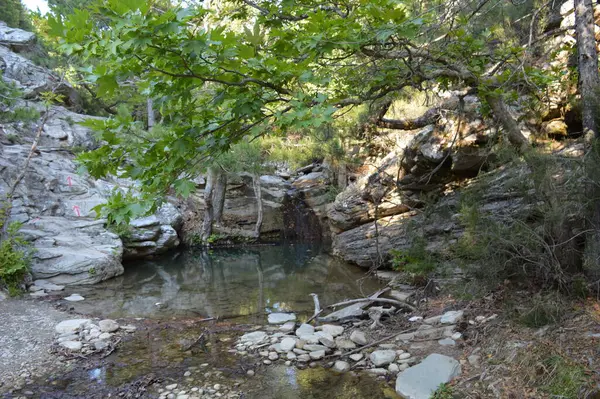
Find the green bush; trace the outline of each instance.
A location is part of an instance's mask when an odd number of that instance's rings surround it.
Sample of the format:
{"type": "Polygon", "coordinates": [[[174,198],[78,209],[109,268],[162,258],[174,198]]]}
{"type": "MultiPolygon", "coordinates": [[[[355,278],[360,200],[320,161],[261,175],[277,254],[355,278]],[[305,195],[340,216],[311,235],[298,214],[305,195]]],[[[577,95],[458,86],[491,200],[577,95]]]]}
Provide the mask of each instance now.
{"type": "Polygon", "coordinates": [[[392,267],[396,270],[406,272],[414,275],[417,277],[425,277],[435,270],[437,263],[435,257],[426,250],[426,241],[422,238],[414,238],[409,248],[401,250],[390,250],[392,267]]]}
{"type": "Polygon", "coordinates": [[[28,272],[31,259],[32,251],[31,244],[23,239],[19,231],[21,224],[14,221],[8,226],[5,237],[0,243],[0,282],[5,285],[11,295],[16,295],[19,291],[25,277],[28,272]]]}

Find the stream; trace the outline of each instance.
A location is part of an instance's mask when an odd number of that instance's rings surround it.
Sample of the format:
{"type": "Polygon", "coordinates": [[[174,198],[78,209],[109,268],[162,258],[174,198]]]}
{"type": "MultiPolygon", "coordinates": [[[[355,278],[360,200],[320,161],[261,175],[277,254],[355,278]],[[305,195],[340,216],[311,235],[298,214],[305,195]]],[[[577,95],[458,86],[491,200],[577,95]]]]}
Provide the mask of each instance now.
{"type": "MultiPolygon", "coordinates": [[[[42,398],[101,398],[127,395],[122,387],[134,387],[151,378],[161,381],[197,383],[192,378],[206,379],[234,387],[245,398],[301,398],[314,399],[337,398],[396,398],[395,392],[382,380],[370,375],[350,373],[338,374],[321,367],[301,369],[278,362],[266,367],[259,359],[241,356],[231,350],[237,338],[244,332],[267,325],[267,315],[272,312],[295,312],[299,321],[308,319],[315,309],[310,293],[317,293],[322,306],[367,295],[382,287],[376,279],[364,277],[364,270],[347,264],[324,253],[319,245],[299,243],[283,245],[216,249],[209,251],[185,251],[150,260],[127,264],[123,275],[93,286],[68,287],[64,295],[76,293],[85,297],[85,301],[68,303],[69,309],[79,314],[130,322],[139,329],[122,342],[114,353],[104,359],[88,361],[65,374],[52,376],[36,387],[42,398]],[[203,333],[208,339],[203,345],[187,349],[203,333]],[[246,376],[247,370],[256,370],[256,376],[246,376]]],[[[149,389],[142,397],[157,398],[158,394],[149,389]]]]}

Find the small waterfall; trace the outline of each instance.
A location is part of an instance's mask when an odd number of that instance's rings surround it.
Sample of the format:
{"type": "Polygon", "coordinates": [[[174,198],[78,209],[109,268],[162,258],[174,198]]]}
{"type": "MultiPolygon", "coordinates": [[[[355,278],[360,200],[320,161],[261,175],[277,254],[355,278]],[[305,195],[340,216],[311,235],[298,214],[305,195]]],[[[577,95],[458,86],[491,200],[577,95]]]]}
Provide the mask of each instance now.
{"type": "Polygon", "coordinates": [[[290,189],[287,193],[283,201],[282,206],[283,222],[284,226],[283,235],[285,240],[318,241],[322,239],[322,228],[318,217],[312,209],[308,206],[304,200],[304,192],[296,189],[290,189]]]}

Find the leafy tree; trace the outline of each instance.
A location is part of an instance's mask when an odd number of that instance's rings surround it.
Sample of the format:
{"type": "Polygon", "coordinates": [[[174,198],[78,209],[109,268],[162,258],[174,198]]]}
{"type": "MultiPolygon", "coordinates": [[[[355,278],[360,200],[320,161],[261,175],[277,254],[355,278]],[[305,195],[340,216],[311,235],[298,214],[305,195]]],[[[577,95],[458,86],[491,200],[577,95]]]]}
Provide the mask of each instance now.
{"type": "Polygon", "coordinates": [[[4,21],[9,27],[19,28],[27,30],[31,30],[32,26],[28,17],[28,13],[26,9],[20,0],[0,0],[0,21],[4,21]]]}
{"type": "Polygon", "coordinates": [[[102,2],[91,10],[77,10],[68,18],[49,16],[52,33],[60,37],[63,51],[95,61],[85,72],[87,81],[96,85],[99,95],[108,98],[116,96],[126,87],[152,99],[166,129],[162,136],[132,144],[123,137],[133,122],[117,117],[104,121],[90,121],[106,145],[80,158],[84,166],[96,177],[113,174],[140,180],[148,199],[172,186],[180,194],[189,193],[193,184],[189,181],[200,165],[208,165],[242,139],[294,131],[319,130],[353,107],[366,104],[373,113],[372,124],[400,129],[412,129],[434,122],[439,115],[434,111],[412,120],[392,120],[384,118],[391,100],[408,88],[424,90],[433,86],[476,93],[503,126],[507,139],[520,151],[527,143],[506,106],[521,95],[540,91],[551,79],[531,65],[526,53],[554,34],[550,32],[535,42],[487,28],[496,2],[462,0],[445,8],[445,3],[429,2],[422,7],[415,3],[392,0],[354,0],[346,2],[224,0],[204,7],[195,5],[158,9],[141,0],[102,2]],[[92,22],[101,19],[110,29],[92,22]]]}

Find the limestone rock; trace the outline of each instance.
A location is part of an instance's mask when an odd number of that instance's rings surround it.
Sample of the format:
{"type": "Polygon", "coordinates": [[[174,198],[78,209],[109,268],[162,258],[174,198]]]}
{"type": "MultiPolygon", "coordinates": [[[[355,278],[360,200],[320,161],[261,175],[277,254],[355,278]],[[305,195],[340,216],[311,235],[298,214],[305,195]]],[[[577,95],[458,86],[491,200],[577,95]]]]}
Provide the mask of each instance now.
{"type": "Polygon", "coordinates": [[[285,333],[289,333],[293,331],[294,331],[295,325],[297,324],[293,321],[291,321],[283,324],[279,329],[281,332],[285,333]]]}
{"type": "Polygon", "coordinates": [[[335,325],[334,325],[327,324],[322,326],[322,331],[329,334],[334,337],[337,337],[343,334],[344,330],[344,327],[335,325]]]}
{"type": "Polygon", "coordinates": [[[391,363],[395,360],[396,356],[396,352],[393,350],[377,350],[372,352],[369,357],[371,361],[376,367],[385,366],[391,363]]]}
{"type": "Polygon", "coordinates": [[[362,346],[366,345],[368,342],[365,333],[359,330],[355,330],[351,333],[350,338],[350,340],[359,345],[362,346]]]}
{"type": "Polygon", "coordinates": [[[309,335],[314,334],[315,329],[314,328],[312,325],[306,324],[301,324],[299,328],[297,329],[295,334],[299,337],[303,336],[304,335],[309,335]]]}
{"type": "Polygon", "coordinates": [[[309,353],[310,358],[314,360],[318,360],[324,358],[325,356],[325,350],[319,350],[317,351],[313,351],[309,353]]]}
{"type": "Polygon", "coordinates": [[[84,326],[92,322],[90,319],[72,319],[66,320],[61,322],[55,326],[55,331],[60,334],[70,334],[75,332],[79,330],[84,326]]]}
{"type": "Polygon", "coordinates": [[[21,29],[9,27],[6,23],[0,21],[0,45],[5,46],[16,52],[30,47],[34,44],[36,39],[34,34],[30,32],[25,31],[21,29]]]}
{"type": "Polygon", "coordinates": [[[350,370],[350,364],[347,362],[338,360],[334,363],[333,370],[337,372],[345,372],[350,370]]]}
{"type": "Polygon", "coordinates": [[[253,332],[247,333],[240,338],[240,342],[244,343],[253,344],[257,344],[261,343],[267,339],[267,335],[265,332],[261,331],[257,331],[253,332]]]}
{"type": "Polygon", "coordinates": [[[69,296],[64,298],[66,301],[75,302],[83,301],[85,298],[82,296],[78,294],[72,294],[69,296]]]}
{"type": "Polygon", "coordinates": [[[356,344],[351,340],[345,338],[339,337],[335,339],[335,343],[338,349],[354,349],[356,348],[356,344]]]}
{"type": "Polygon", "coordinates": [[[72,351],[79,351],[81,350],[83,345],[81,342],[77,341],[62,341],[64,342],[60,342],[59,345],[72,351]]]}
{"type": "Polygon", "coordinates": [[[402,397],[406,399],[429,399],[441,384],[447,383],[456,377],[461,373],[460,363],[454,359],[440,354],[432,354],[420,363],[405,370],[398,375],[396,382],[396,392],[402,397]]]}
{"type": "Polygon", "coordinates": [[[271,324],[282,324],[287,322],[296,320],[296,315],[292,313],[270,313],[268,316],[268,322],[271,324]]]}
{"type": "Polygon", "coordinates": [[[282,351],[284,352],[288,352],[294,349],[294,348],[296,344],[296,340],[292,338],[285,338],[281,341],[280,346],[282,351]]]}
{"type": "Polygon", "coordinates": [[[100,331],[103,332],[109,332],[109,333],[117,331],[119,328],[119,324],[115,321],[111,319],[104,319],[106,320],[101,320],[99,323],[100,331]]]}
{"type": "Polygon", "coordinates": [[[450,311],[443,314],[440,320],[441,324],[455,324],[463,318],[464,312],[461,310],[457,311],[450,311]]]}
{"type": "Polygon", "coordinates": [[[314,334],[317,336],[320,343],[329,348],[334,348],[336,345],[334,339],[332,335],[324,331],[319,331],[314,334]]]}

